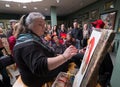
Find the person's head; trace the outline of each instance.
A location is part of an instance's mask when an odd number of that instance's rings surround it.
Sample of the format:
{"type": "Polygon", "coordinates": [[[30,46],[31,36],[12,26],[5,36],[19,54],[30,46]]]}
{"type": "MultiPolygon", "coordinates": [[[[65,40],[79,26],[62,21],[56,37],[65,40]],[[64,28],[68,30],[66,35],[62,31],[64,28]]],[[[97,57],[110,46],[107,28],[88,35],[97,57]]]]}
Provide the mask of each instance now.
{"type": "Polygon", "coordinates": [[[27,15],[22,16],[19,23],[20,23],[21,27],[22,30],[25,31],[29,31],[29,30],[33,32],[39,36],[43,35],[45,31],[45,19],[44,21],[45,18],[41,13],[37,12],[32,12],[27,15]]]}
{"type": "Polygon", "coordinates": [[[49,23],[47,26],[47,30],[51,30],[51,25],[49,23]]]}
{"type": "Polygon", "coordinates": [[[54,25],[53,27],[53,31],[56,31],[57,29],[57,25],[54,25]]]}
{"type": "Polygon", "coordinates": [[[72,40],[73,37],[72,37],[71,33],[67,33],[66,40],[68,41],[72,40]]]}
{"type": "Polygon", "coordinates": [[[59,41],[58,36],[54,36],[53,39],[56,44],[59,44],[59,41]]]}
{"type": "Polygon", "coordinates": [[[88,26],[87,24],[84,24],[83,27],[84,30],[87,30],[88,26]]]}
{"type": "Polygon", "coordinates": [[[61,30],[64,31],[65,29],[65,25],[63,24],[61,24],[61,30]]]}
{"type": "Polygon", "coordinates": [[[73,26],[74,28],[78,28],[78,24],[75,20],[75,22],[73,22],[73,26]]]}
{"type": "Polygon", "coordinates": [[[48,41],[52,40],[51,39],[51,34],[47,32],[44,33],[44,38],[48,41]]]}
{"type": "Polygon", "coordinates": [[[18,21],[13,19],[9,21],[11,28],[12,30],[14,26],[17,22],[18,21]]]}

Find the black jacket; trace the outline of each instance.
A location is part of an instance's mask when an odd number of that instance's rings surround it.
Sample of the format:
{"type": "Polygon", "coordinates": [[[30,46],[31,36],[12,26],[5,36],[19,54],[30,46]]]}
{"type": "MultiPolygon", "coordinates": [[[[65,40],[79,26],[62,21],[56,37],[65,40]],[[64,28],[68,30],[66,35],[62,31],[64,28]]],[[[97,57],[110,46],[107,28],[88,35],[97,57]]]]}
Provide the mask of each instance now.
{"type": "Polygon", "coordinates": [[[77,29],[72,29],[71,33],[72,37],[76,39],[81,40],[83,39],[83,33],[82,29],[76,28],[77,29]]]}
{"type": "Polygon", "coordinates": [[[29,33],[27,34],[22,34],[18,37],[17,42],[14,48],[14,54],[15,60],[18,66],[20,71],[21,77],[24,83],[30,87],[41,87],[45,82],[50,81],[54,79],[54,77],[56,77],[60,71],[63,71],[67,63],[65,63],[57,68],[51,71],[48,70],[47,58],[50,57],[51,57],[55,56],[54,52],[48,47],[43,44],[40,38],[33,34],[29,34],[29,33]]]}

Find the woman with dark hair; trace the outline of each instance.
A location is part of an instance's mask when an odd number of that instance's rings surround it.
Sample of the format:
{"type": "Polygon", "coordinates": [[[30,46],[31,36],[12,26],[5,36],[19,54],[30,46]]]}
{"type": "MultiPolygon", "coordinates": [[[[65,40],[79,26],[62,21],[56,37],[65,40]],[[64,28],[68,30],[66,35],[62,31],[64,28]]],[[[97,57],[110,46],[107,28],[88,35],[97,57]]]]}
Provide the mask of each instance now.
{"type": "Polygon", "coordinates": [[[58,36],[58,29],[57,25],[54,25],[53,27],[52,36],[58,36]]]}

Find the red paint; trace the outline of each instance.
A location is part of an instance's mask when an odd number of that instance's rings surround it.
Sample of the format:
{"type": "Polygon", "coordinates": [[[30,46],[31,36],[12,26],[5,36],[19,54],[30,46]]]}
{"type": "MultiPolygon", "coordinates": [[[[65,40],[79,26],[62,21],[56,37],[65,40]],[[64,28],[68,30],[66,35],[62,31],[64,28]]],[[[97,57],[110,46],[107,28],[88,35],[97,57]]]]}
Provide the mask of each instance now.
{"type": "Polygon", "coordinates": [[[86,59],[85,64],[88,64],[89,63],[90,55],[94,46],[95,42],[95,37],[94,37],[90,40],[89,45],[88,54],[86,59]]]}

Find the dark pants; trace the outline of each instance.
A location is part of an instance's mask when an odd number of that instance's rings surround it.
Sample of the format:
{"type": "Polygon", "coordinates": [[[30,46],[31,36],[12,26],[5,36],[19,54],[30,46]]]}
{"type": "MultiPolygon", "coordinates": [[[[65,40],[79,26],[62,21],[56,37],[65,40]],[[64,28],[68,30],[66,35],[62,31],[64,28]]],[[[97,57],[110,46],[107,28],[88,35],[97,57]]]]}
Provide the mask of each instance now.
{"type": "Polygon", "coordinates": [[[4,68],[0,70],[0,72],[2,76],[3,80],[1,81],[0,82],[0,86],[3,87],[11,87],[10,80],[10,79],[6,70],[6,68],[4,68]]]}
{"type": "Polygon", "coordinates": [[[88,42],[87,44],[88,40],[89,39],[85,38],[83,40],[83,48],[87,46],[88,42]]]}
{"type": "Polygon", "coordinates": [[[4,87],[11,87],[10,80],[10,79],[6,70],[6,68],[3,68],[2,72],[1,72],[3,79],[4,87]]]}

